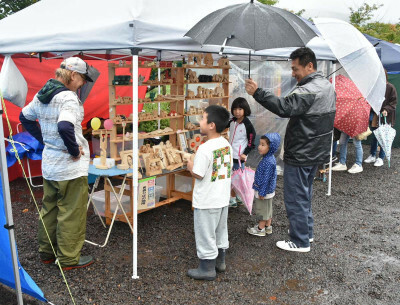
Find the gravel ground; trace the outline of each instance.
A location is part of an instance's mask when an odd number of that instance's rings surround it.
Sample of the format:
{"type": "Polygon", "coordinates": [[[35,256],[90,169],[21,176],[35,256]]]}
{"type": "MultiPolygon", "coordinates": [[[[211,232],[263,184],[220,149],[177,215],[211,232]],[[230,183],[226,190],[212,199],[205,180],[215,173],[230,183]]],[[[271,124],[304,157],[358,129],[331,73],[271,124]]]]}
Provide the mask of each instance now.
{"type": "MultiPolygon", "coordinates": [[[[212,282],[193,281],[186,276],[186,270],[197,266],[193,227],[193,217],[189,202],[181,201],[139,215],[138,273],[141,279],[132,280],[132,236],[126,224],[118,222],[113,229],[108,245],[104,249],[85,244],[83,254],[92,254],[96,262],[88,268],[68,271],[65,274],[76,304],[271,304],[333,304],[342,305],[361,304],[400,304],[400,220],[399,187],[400,149],[393,149],[391,167],[375,168],[372,164],[364,165],[364,173],[352,175],[346,172],[334,172],[332,183],[332,196],[326,196],[327,182],[315,181],[313,205],[315,220],[315,240],[309,253],[292,253],[279,250],[275,245],[275,241],[287,238],[288,223],[283,203],[282,177],[278,177],[277,195],[274,200],[273,234],[264,238],[247,235],[246,227],[255,223],[242,206],[229,212],[229,231],[230,247],[227,257],[227,271],[212,282]]],[[[41,264],[37,252],[37,213],[24,181],[19,179],[10,183],[20,263],[41,288],[48,300],[57,305],[73,303],[57,267],[41,264]]],[[[100,241],[104,240],[106,233],[97,217],[89,210],[87,229],[87,237],[100,241]]],[[[16,304],[15,292],[0,284],[1,304],[16,304]]],[[[349,145],[348,166],[354,163],[354,149],[349,145]]],[[[25,304],[41,304],[41,303],[25,295],[25,304]]],[[[39,188],[34,193],[39,202],[43,192],[39,188]]],[[[363,145],[365,158],[369,147],[363,145]]]]}

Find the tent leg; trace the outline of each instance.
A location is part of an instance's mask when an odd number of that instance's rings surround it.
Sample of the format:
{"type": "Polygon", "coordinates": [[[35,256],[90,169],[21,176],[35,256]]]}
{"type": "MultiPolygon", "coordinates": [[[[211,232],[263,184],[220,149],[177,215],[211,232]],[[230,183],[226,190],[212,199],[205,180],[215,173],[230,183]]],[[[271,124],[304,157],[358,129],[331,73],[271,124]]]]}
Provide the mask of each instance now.
{"type": "Polygon", "coordinates": [[[11,253],[14,273],[15,287],[18,301],[18,305],[23,305],[23,301],[19,270],[14,231],[14,226],[12,212],[10,193],[8,175],[8,169],[6,159],[4,132],[2,116],[3,112],[1,102],[0,100],[0,114],[1,118],[0,123],[0,156],[2,187],[4,202],[6,221],[6,225],[3,226],[8,229],[9,235],[11,253]]]}
{"type": "Polygon", "coordinates": [[[133,153],[133,173],[132,177],[133,181],[133,242],[133,272],[132,279],[138,279],[139,277],[137,273],[137,223],[138,187],[138,59],[139,49],[132,49],[132,79],[133,83],[132,85],[133,91],[132,102],[133,100],[132,119],[132,131],[133,137],[132,141],[133,153]]]}

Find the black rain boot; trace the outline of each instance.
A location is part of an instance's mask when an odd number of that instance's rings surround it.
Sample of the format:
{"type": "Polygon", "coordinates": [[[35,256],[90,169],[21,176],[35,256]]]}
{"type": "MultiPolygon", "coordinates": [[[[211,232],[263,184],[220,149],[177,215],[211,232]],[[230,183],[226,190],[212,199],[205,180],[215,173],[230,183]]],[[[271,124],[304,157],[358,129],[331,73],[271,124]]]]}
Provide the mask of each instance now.
{"type": "Polygon", "coordinates": [[[216,263],[216,259],[208,260],[204,259],[204,260],[200,259],[199,262],[199,267],[196,269],[189,269],[187,273],[187,275],[191,278],[198,280],[206,280],[210,281],[215,280],[216,276],[216,272],[215,267],[216,263]]]}
{"type": "Polygon", "coordinates": [[[226,268],[225,260],[226,250],[227,249],[218,249],[218,257],[216,259],[216,271],[219,272],[225,272],[226,268]]]}

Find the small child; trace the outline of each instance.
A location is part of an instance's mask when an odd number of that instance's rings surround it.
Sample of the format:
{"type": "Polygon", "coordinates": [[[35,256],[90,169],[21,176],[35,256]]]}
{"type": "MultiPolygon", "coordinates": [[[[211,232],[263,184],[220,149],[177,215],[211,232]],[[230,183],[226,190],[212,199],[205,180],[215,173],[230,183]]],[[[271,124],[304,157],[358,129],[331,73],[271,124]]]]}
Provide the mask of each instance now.
{"type": "MultiPolygon", "coordinates": [[[[240,158],[242,170],[244,168],[247,157],[251,150],[255,148],[254,140],[255,142],[256,133],[254,128],[248,117],[251,113],[250,107],[246,99],[242,97],[239,97],[234,100],[231,107],[231,113],[233,117],[229,122],[227,127],[229,128],[229,141],[232,147],[233,153],[233,171],[238,170],[239,168],[239,160],[240,158]],[[238,154],[240,149],[240,155],[238,154]]],[[[237,207],[237,201],[235,192],[232,189],[231,194],[230,203],[230,207],[237,207]]]]}
{"type": "Polygon", "coordinates": [[[196,153],[194,161],[188,161],[187,168],[195,179],[196,178],[193,192],[194,228],[197,254],[199,258],[199,267],[196,269],[189,269],[187,275],[192,278],[199,280],[214,280],[216,277],[216,270],[220,272],[225,271],[225,251],[229,247],[227,223],[229,201],[231,185],[232,153],[232,149],[228,141],[221,136],[221,132],[225,129],[229,120],[229,112],[223,107],[216,105],[211,105],[206,108],[204,113],[200,122],[200,132],[207,136],[208,140],[204,143],[200,145],[196,153]]]}
{"type": "Polygon", "coordinates": [[[267,234],[272,234],[272,228],[271,223],[273,210],[272,199],[275,195],[276,182],[277,178],[276,161],[274,154],[280,146],[280,135],[277,133],[268,133],[260,137],[260,142],[258,148],[259,153],[264,156],[258,165],[256,171],[253,186],[254,191],[255,189],[255,202],[254,209],[258,219],[259,219],[259,223],[252,227],[247,228],[247,232],[252,235],[260,236],[264,236],[267,234]]]}

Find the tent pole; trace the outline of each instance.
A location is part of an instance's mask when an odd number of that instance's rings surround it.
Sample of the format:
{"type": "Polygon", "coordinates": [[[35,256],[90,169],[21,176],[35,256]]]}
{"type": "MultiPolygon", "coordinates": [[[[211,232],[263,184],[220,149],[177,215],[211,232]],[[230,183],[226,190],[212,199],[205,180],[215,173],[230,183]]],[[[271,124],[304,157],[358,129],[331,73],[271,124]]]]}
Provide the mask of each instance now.
{"type": "MultiPolygon", "coordinates": [[[[333,139],[334,133],[332,130],[332,137],[330,155],[329,167],[328,182],[328,191],[326,195],[329,196],[331,196],[331,188],[332,180],[331,182],[332,174],[332,163],[333,151],[332,153],[333,145],[333,139]]],[[[332,77],[332,84],[335,89],[335,87],[336,65],[336,63],[333,63],[333,67],[332,70],[334,71],[332,77]]]]}
{"type": "Polygon", "coordinates": [[[8,169],[6,159],[4,132],[2,116],[3,113],[2,104],[0,100],[0,156],[2,187],[4,202],[4,206],[6,219],[6,223],[4,226],[4,228],[8,229],[10,244],[11,253],[14,273],[15,287],[18,301],[18,305],[23,305],[23,301],[19,270],[14,231],[14,226],[12,212],[10,193],[8,175],[8,169]]]}
{"type": "Polygon", "coordinates": [[[133,173],[132,177],[133,181],[133,247],[133,272],[132,279],[138,279],[139,277],[137,273],[137,224],[138,188],[138,59],[139,49],[132,49],[132,86],[133,94],[132,99],[133,103],[132,116],[132,131],[133,137],[132,141],[133,155],[133,173]]]}

